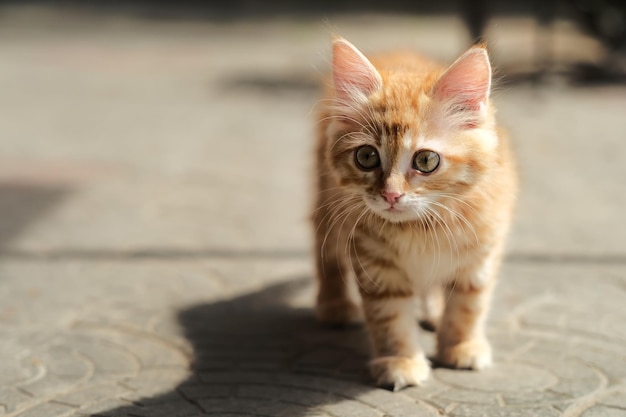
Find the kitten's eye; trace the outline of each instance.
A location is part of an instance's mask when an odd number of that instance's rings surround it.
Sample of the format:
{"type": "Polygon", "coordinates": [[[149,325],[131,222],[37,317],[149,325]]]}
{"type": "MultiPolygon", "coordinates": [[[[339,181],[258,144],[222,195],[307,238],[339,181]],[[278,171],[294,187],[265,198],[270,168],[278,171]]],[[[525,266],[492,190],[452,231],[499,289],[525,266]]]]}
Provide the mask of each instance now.
{"type": "Polygon", "coordinates": [[[428,150],[421,150],[416,153],[413,159],[413,168],[421,172],[426,174],[431,173],[439,166],[440,160],[440,156],[436,153],[432,151],[428,150]]]}
{"type": "Polygon", "coordinates": [[[358,167],[363,170],[372,170],[380,165],[380,158],[378,152],[374,147],[367,145],[360,147],[356,149],[355,156],[355,160],[358,167]]]}

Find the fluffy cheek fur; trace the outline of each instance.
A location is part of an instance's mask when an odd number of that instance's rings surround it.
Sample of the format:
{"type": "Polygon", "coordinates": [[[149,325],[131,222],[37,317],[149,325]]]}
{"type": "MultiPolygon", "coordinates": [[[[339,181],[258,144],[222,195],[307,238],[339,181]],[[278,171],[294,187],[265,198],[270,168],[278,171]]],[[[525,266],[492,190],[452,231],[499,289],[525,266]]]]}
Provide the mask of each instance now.
{"type": "Polygon", "coordinates": [[[326,158],[330,161],[330,168],[338,185],[356,196],[366,209],[383,219],[395,223],[414,221],[424,221],[448,209],[447,204],[450,200],[460,198],[475,184],[481,180],[482,174],[492,162],[488,157],[491,145],[496,140],[489,130],[475,129],[471,132],[459,131],[456,137],[449,137],[450,133],[432,132],[433,137],[413,136],[409,129],[401,138],[383,137],[376,139],[359,129],[360,124],[357,119],[357,123],[335,122],[329,126],[328,134],[331,139],[326,158]],[[411,165],[415,151],[426,149],[436,152],[440,158],[439,165],[435,172],[428,174],[419,173],[411,165]],[[372,146],[380,151],[381,167],[367,171],[360,169],[355,162],[355,150],[364,145],[372,146]],[[390,212],[388,204],[381,193],[390,182],[404,194],[390,212]]]}

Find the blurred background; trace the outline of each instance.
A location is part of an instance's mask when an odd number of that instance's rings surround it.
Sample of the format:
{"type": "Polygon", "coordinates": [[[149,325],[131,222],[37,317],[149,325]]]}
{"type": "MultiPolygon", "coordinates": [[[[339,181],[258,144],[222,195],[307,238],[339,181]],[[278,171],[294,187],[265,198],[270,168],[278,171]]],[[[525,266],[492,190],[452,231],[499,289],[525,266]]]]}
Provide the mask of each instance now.
{"type": "Polygon", "coordinates": [[[311,110],[318,96],[317,86],[327,67],[331,34],[343,35],[368,53],[392,48],[412,48],[448,63],[478,38],[489,43],[498,82],[494,95],[503,123],[511,129],[518,148],[526,188],[513,249],[521,252],[610,252],[624,241],[612,223],[623,206],[623,169],[625,8],[621,1],[567,1],[539,2],[492,0],[418,2],[316,2],[304,5],[285,1],[251,2],[169,1],[46,2],[0,1],[0,183],[0,243],[5,250],[32,256],[43,253],[155,251],[174,252],[296,252],[306,257],[312,136],[311,110]]]}

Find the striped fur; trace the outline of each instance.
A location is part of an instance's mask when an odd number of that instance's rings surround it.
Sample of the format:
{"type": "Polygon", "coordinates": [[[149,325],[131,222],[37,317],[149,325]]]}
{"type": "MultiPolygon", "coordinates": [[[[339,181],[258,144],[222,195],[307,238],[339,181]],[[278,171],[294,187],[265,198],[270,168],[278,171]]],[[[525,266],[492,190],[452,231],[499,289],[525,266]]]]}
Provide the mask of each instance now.
{"type": "Polygon", "coordinates": [[[484,325],[516,194],[516,176],[507,137],[496,125],[493,108],[489,101],[490,67],[484,48],[472,48],[448,69],[412,53],[395,53],[366,58],[344,39],[334,41],[333,71],[334,85],[319,106],[317,132],[317,196],[313,216],[318,284],[317,317],[326,324],[344,325],[365,319],[371,339],[373,357],[369,367],[378,385],[398,388],[422,383],[429,375],[429,364],[417,341],[414,299],[421,297],[426,324],[437,329],[437,360],[448,366],[479,369],[490,364],[491,352],[485,336],[484,325]],[[434,151],[441,157],[439,167],[431,174],[422,174],[411,166],[415,152],[423,149],[434,151]],[[355,150],[364,144],[374,147],[380,155],[381,166],[367,172],[355,163],[355,150]],[[382,196],[383,191],[402,194],[394,207],[382,196]],[[351,295],[350,284],[356,278],[360,299],[351,295]]]}

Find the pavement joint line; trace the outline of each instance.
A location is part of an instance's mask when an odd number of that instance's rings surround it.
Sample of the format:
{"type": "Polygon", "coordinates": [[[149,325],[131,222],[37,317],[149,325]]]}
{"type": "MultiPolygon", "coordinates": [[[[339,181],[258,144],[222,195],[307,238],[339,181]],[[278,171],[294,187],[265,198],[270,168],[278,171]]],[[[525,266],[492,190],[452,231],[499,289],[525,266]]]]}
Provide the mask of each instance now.
{"type": "MultiPolygon", "coordinates": [[[[214,259],[225,260],[231,259],[238,260],[273,260],[271,261],[306,259],[310,258],[310,251],[294,249],[253,249],[247,250],[225,249],[179,249],[157,248],[123,250],[107,249],[84,249],[62,248],[49,250],[0,249],[0,259],[11,260],[72,261],[125,261],[129,262],[141,260],[210,260],[214,259]]],[[[510,252],[505,257],[505,262],[516,264],[569,264],[626,266],[626,254],[617,253],[597,254],[567,253],[547,253],[525,252],[510,252]]]]}

